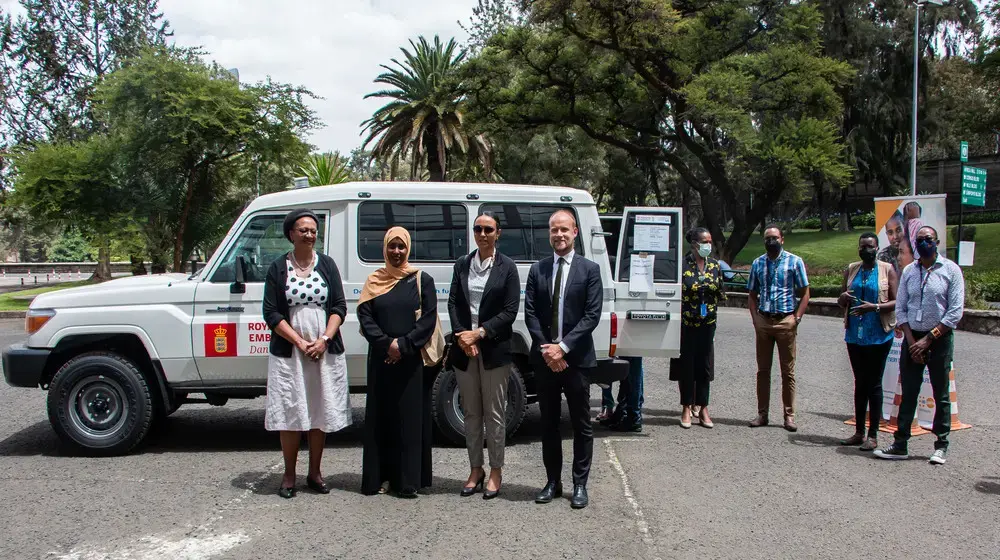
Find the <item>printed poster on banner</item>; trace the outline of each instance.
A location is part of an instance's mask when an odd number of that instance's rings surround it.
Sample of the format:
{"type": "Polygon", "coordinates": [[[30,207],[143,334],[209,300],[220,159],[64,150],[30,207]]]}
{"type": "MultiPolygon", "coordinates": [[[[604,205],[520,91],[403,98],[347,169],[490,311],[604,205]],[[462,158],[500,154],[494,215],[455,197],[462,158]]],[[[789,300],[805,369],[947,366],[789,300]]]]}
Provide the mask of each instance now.
{"type": "MultiPolygon", "coordinates": [[[[880,198],[874,198],[876,231],[879,241],[878,260],[892,264],[899,276],[907,265],[916,260],[916,236],[920,228],[927,226],[933,227],[938,233],[940,251],[943,256],[947,244],[947,233],[946,194],[880,198]]],[[[897,329],[883,375],[883,416],[887,421],[893,410],[893,401],[898,378],[901,347],[903,336],[897,329]]],[[[921,388],[917,414],[919,426],[930,429],[932,422],[934,401],[925,368],[924,382],[921,388]]]]}
{"type": "Polygon", "coordinates": [[[204,343],[205,357],[210,358],[222,357],[265,356],[269,353],[270,330],[265,322],[233,323],[210,323],[204,325],[204,343]]]}

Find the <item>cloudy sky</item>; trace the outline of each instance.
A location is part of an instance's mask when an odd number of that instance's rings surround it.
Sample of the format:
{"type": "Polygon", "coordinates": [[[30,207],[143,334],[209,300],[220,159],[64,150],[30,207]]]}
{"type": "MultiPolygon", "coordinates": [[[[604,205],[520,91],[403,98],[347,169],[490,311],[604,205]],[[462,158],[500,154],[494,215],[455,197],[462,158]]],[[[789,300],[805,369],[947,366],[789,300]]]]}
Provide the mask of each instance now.
{"type": "MultiPolygon", "coordinates": [[[[322,99],[311,102],[325,126],[314,132],[310,140],[320,150],[339,150],[345,153],[360,145],[360,123],[384,102],[377,99],[362,100],[364,95],[377,89],[372,81],[380,72],[379,65],[399,55],[399,47],[422,34],[431,37],[435,34],[464,41],[465,37],[457,21],[468,22],[475,0],[160,0],[160,7],[174,31],[174,38],[180,45],[204,47],[215,61],[228,68],[238,68],[242,82],[255,82],[269,75],[275,80],[306,86],[322,99]]],[[[17,14],[16,0],[0,0],[0,6],[17,14]]]]}

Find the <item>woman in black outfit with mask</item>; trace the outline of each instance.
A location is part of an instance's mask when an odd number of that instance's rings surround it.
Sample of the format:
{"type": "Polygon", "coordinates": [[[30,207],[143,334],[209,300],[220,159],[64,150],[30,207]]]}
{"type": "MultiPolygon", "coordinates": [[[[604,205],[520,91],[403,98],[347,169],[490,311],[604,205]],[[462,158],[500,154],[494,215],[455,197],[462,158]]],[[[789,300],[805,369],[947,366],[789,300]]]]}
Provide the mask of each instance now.
{"type": "Polygon", "coordinates": [[[879,424],[882,418],[882,378],[885,365],[892,343],[895,324],[895,302],[898,285],[898,277],[891,263],[877,261],[878,239],[874,233],[861,234],[859,241],[859,255],[861,260],[850,265],[845,269],[839,304],[844,308],[845,340],[855,379],[855,406],[856,434],[850,438],[842,441],[842,445],[859,445],[862,450],[870,451],[876,449],[879,424]],[[865,416],[866,408],[869,412],[868,438],[865,437],[865,416]]]}

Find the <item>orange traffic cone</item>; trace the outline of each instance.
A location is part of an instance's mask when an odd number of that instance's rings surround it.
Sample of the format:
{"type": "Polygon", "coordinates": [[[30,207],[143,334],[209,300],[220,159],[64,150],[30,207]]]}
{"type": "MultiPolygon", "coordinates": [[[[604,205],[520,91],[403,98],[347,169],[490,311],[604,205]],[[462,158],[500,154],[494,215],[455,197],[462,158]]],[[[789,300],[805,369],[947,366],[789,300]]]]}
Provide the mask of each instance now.
{"type": "Polygon", "coordinates": [[[963,424],[959,419],[956,378],[954,368],[951,368],[949,375],[949,397],[951,409],[951,431],[971,428],[972,426],[967,424],[963,424]]]}
{"type": "MultiPolygon", "coordinates": [[[[898,417],[900,406],[902,402],[902,392],[900,374],[897,373],[896,387],[894,391],[893,406],[889,421],[885,426],[880,427],[880,431],[888,433],[895,433],[898,429],[898,417]]],[[[930,432],[920,427],[917,420],[915,413],[911,426],[911,436],[916,436],[925,434],[930,432]]]]}

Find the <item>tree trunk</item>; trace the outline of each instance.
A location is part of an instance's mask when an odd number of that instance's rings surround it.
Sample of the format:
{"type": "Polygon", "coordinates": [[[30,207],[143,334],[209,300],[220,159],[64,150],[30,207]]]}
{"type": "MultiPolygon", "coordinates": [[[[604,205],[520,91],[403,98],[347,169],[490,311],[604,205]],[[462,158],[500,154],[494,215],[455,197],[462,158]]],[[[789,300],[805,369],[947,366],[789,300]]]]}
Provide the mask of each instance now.
{"type": "Polygon", "coordinates": [[[189,172],[184,203],[178,222],[177,230],[175,233],[173,253],[173,271],[178,271],[182,270],[182,263],[184,259],[183,250],[183,242],[190,213],[196,181],[196,176],[197,170],[192,167],[189,172]]]}
{"type": "Polygon", "coordinates": [[[824,184],[821,179],[814,179],[814,185],[816,193],[817,205],[820,215],[820,231],[826,232],[830,230],[828,219],[828,209],[826,205],[824,184]]]}
{"type": "Polygon", "coordinates": [[[844,187],[841,192],[840,202],[839,204],[840,216],[839,231],[844,232],[854,231],[850,221],[850,217],[848,209],[848,188],[844,187]]]}
{"type": "Polygon", "coordinates": [[[99,245],[97,265],[94,272],[90,278],[91,281],[98,282],[104,282],[112,279],[111,265],[110,258],[110,241],[106,236],[102,236],[99,241],[99,245]]]}
{"type": "Polygon", "coordinates": [[[438,140],[436,136],[428,132],[424,137],[427,156],[427,163],[429,174],[429,182],[441,182],[445,181],[445,173],[441,161],[441,155],[439,149],[438,140]]]}

